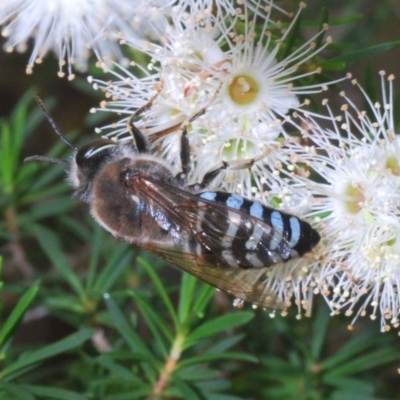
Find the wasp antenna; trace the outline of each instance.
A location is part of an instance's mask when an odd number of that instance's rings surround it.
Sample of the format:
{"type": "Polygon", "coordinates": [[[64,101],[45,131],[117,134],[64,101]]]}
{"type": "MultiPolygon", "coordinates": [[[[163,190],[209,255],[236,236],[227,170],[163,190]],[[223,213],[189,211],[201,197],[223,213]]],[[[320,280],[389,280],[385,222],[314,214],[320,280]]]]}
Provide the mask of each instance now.
{"type": "Polygon", "coordinates": [[[75,150],[77,150],[77,148],[64,136],[54,120],[50,115],[43,102],[39,96],[35,92],[34,97],[34,98],[36,102],[42,110],[46,118],[54,130],[56,134],[60,137],[62,141],[75,150]]]}
{"type": "Polygon", "coordinates": [[[24,159],[24,163],[31,162],[39,161],[55,163],[56,164],[69,165],[69,162],[66,160],[59,159],[51,157],[46,156],[34,155],[36,156],[31,156],[24,159]]]}

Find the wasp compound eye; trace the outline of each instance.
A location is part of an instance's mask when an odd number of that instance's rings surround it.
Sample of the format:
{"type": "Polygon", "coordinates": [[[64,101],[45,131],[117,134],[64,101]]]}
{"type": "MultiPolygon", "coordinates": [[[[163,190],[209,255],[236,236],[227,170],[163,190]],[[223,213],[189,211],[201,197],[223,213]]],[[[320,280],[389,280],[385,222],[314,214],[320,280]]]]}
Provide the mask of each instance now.
{"type": "Polygon", "coordinates": [[[115,148],[117,144],[113,141],[108,139],[101,139],[94,141],[90,142],[80,148],[77,152],[75,158],[76,163],[79,168],[92,168],[106,160],[104,158],[108,158],[111,149],[115,148]]]}

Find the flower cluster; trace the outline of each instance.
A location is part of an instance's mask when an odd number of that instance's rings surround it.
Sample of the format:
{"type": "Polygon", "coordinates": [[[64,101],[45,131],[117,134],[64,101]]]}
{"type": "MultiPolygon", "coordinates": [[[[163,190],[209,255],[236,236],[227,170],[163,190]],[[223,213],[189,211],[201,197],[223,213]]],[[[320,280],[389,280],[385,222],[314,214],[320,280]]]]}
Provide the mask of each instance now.
{"type": "Polygon", "coordinates": [[[380,313],[382,330],[399,326],[400,298],[399,288],[400,266],[399,225],[400,209],[400,153],[399,140],[395,133],[393,113],[393,75],[387,78],[381,71],[382,102],[373,103],[355,79],[351,82],[358,87],[368,106],[367,111],[360,110],[344,92],[339,93],[345,101],[342,106],[340,115],[334,116],[327,99],[323,103],[327,110],[325,119],[331,124],[322,129],[320,117],[308,114],[298,115],[306,129],[302,136],[310,141],[308,147],[292,145],[291,154],[296,154],[297,165],[306,166],[309,174],[292,174],[291,190],[302,188],[311,192],[314,199],[319,199],[311,204],[309,215],[320,220],[318,228],[324,238],[324,248],[319,261],[321,281],[325,287],[323,291],[334,313],[344,309],[347,316],[356,315],[353,321],[360,315],[369,315],[373,319],[380,313]]]}
{"type": "Polygon", "coordinates": [[[183,125],[187,128],[192,150],[192,181],[199,181],[206,172],[221,165],[223,161],[237,166],[226,170],[214,184],[227,191],[265,199],[276,181],[271,166],[280,158],[276,139],[285,140],[290,138],[285,124],[297,129],[290,118],[289,110],[302,110],[307,102],[306,96],[326,90],[328,84],[300,84],[322,71],[308,62],[330,43],[330,36],[318,47],[314,44],[325,35],[327,26],[287,56],[283,56],[287,48],[286,39],[292,34],[304,5],[300,5],[298,13],[285,25],[274,20],[274,13],[282,14],[281,10],[275,8],[272,2],[259,1],[246,3],[230,11],[221,9],[215,14],[210,7],[195,5],[195,10],[175,6],[170,25],[156,44],[142,40],[131,40],[130,45],[145,54],[151,60],[146,69],[134,63],[141,73],[131,72],[119,65],[116,70],[110,71],[113,76],[111,82],[91,79],[96,89],[100,88],[105,92],[107,100],[101,104],[104,109],[126,116],[115,124],[103,127],[99,132],[105,133],[111,131],[110,135],[119,140],[131,138],[127,132],[127,122],[135,111],[138,117],[137,126],[152,139],[165,136],[160,142],[160,154],[174,164],[179,164],[179,136],[183,125]],[[260,18],[263,22],[260,30],[257,22],[260,18]],[[242,167],[251,164],[252,169],[242,167]]]}
{"type": "MultiPolygon", "coordinates": [[[[323,41],[327,26],[287,54],[287,38],[294,34],[300,14],[305,6],[301,4],[297,13],[292,16],[275,7],[272,1],[245,2],[233,10],[221,7],[216,13],[208,6],[198,1],[194,6],[174,7],[169,26],[156,43],[137,38],[125,42],[141,54],[140,58],[150,60],[145,66],[133,61],[130,69],[118,65],[112,70],[100,62],[101,67],[113,77],[107,81],[89,77],[93,87],[104,91],[106,99],[98,110],[117,113],[119,120],[96,131],[119,141],[132,140],[128,125],[132,122],[156,144],[154,151],[176,167],[176,173],[180,170],[180,137],[182,128],[186,127],[191,148],[191,182],[199,182],[206,173],[226,163],[230,166],[211,183],[215,188],[256,198],[268,204],[272,202],[306,219],[315,201],[312,192],[298,188],[292,192],[288,177],[282,177],[282,166],[288,163],[290,144],[298,142],[291,133],[302,131],[302,123],[292,117],[293,110],[300,115],[307,113],[308,96],[325,91],[328,85],[338,81],[319,84],[305,84],[310,78],[322,71],[310,61],[331,42],[330,36],[323,41]],[[289,21],[284,24],[275,17],[285,17],[289,21]]],[[[303,308],[310,312],[314,287],[319,288],[315,273],[307,265],[318,257],[316,253],[270,270],[265,284],[268,290],[279,298],[289,307],[294,296],[300,315],[303,308]]]]}
{"type": "Polygon", "coordinates": [[[155,152],[180,171],[180,137],[184,128],[187,133],[191,150],[190,182],[200,182],[206,173],[222,166],[228,166],[212,183],[214,188],[243,195],[288,211],[312,223],[323,239],[312,253],[271,269],[261,279],[266,289],[288,307],[295,301],[300,315],[310,313],[314,295],[323,294],[334,314],[344,311],[349,316],[369,315],[374,319],[380,314],[382,330],[399,326],[400,300],[400,224],[400,143],[396,135],[393,117],[393,77],[382,74],[382,101],[374,104],[356,80],[351,81],[368,104],[368,111],[361,111],[347,94],[340,92],[344,103],[339,113],[332,109],[328,100],[323,100],[321,114],[309,110],[310,98],[342,79],[321,83],[319,61],[322,52],[331,42],[326,26],[304,41],[298,33],[300,16],[306,4],[300,3],[297,13],[290,14],[276,5],[273,0],[212,1],[208,0],[168,2],[148,1],[131,3],[115,0],[68,2],[5,0],[0,6],[0,22],[8,51],[25,49],[28,38],[33,37],[34,45],[27,72],[51,49],[59,55],[60,75],[66,62],[69,78],[73,78],[73,65],[82,70],[87,68],[89,48],[98,60],[99,74],[88,78],[93,87],[104,92],[105,100],[91,112],[106,111],[118,117],[115,123],[96,129],[100,133],[120,142],[133,140],[130,131],[133,124],[147,136],[155,152]],[[104,81],[102,73],[108,73],[112,78],[104,81]]]}
{"type": "Polygon", "coordinates": [[[73,68],[82,71],[86,71],[91,50],[97,58],[107,62],[118,60],[124,64],[126,59],[118,43],[121,33],[134,37],[147,30],[151,31],[150,27],[157,27],[164,22],[163,11],[169,8],[170,2],[165,2],[163,7],[156,7],[149,1],[142,1],[128,2],[117,0],[35,0],[31,1],[23,0],[3,0],[0,5],[0,26],[3,25],[1,33],[7,40],[4,46],[7,52],[17,51],[22,52],[26,50],[29,39],[33,38],[34,46],[26,70],[28,74],[32,73],[33,65],[42,63],[45,56],[50,50],[57,54],[59,61],[59,76],[63,78],[65,66],[70,80],[74,78],[73,68]]]}

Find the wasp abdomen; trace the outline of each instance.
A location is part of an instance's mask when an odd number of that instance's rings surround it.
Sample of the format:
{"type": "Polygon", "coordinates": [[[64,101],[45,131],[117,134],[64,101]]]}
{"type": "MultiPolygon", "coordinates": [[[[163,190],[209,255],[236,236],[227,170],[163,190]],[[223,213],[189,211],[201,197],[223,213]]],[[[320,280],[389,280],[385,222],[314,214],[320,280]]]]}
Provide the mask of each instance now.
{"type": "MultiPolygon", "coordinates": [[[[310,224],[294,216],[246,199],[238,195],[222,192],[212,192],[208,191],[197,195],[202,199],[224,205],[225,215],[216,215],[213,207],[207,208],[203,219],[209,224],[215,224],[215,230],[219,229],[224,247],[221,254],[230,267],[250,268],[255,267],[265,267],[289,260],[294,257],[298,257],[310,251],[321,240],[318,232],[313,229],[310,224]],[[241,212],[239,213],[230,211],[230,208],[241,212]]],[[[209,242],[208,247],[212,250],[212,239],[204,242],[209,242]]]]}

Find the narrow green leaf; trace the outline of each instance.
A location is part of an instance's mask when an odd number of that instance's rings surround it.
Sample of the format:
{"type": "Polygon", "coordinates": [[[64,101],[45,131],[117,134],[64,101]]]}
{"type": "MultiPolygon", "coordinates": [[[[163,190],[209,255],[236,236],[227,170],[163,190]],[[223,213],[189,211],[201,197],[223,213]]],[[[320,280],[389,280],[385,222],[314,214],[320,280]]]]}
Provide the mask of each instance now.
{"type": "Polygon", "coordinates": [[[343,71],[347,66],[346,62],[342,61],[329,60],[325,62],[323,62],[323,69],[325,72],[328,71],[343,71]]]}
{"type": "Polygon", "coordinates": [[[349,376],[347,375],[358,373],[362,371],[368,370],[375,367],[391,363],[391,362],[398,361],[399,356],[396,351],[389,348],[383,348],[383,349],[372,352],[366,355],[357,357],[353,361],[349,361],[343,365],[337,366],[335,370],[330,373],[332,376],[336,375],[349,376]]]}
{"type": "Polygon", "coordinates": [[[132,383],[138,384],[142,385],[143,382],[142,379],[135,375],[133,372],[122,365],[117,363],[107,355],[102,355],[97,358],[97,362],[101,365],[106,368],[112,373],[120,379],[127,382],[132,383]]]}
{"type": "Polygon", "coordinates": [[[86,296],[80,280],[76,273],[73,271],[60,248],[60,246],[57,235],[53,233],[48,229],[35,224],[31,228],[35,235],[42,249],[53,264],[74,290],[82,299],[86,296]]]}
{"type": "Polygon", "coordinates": [[[187,273],[182,275],[182,280],[180,288],[180,294],[178,308],[178,314],[179,320],[182,325],[186,322],[190,312],[192,301],[194,297],[195,288],[198,281],[196,278],[187,273]]]}
{"type": "Polygon", "coordinates": [[[106,395],[100,400],[133,400],[138,399],[142,400],[148,398],[150,392],[148,388],[144,389],[137,389],[135,388],[134,390],[130,390],[126,392],[121,392],[117,394],[106,395]]]}
{"type": "Polygon", "coordinates": [[[362,19],[364,15],[360,14],[352,14],[354,15],[343,16],[336,18],[330,19],[329,21],[329,25],[332,26],[338,25],[351,24],[356,22],[362,19]]]}
{"type": "Polygon", "coordinates": [[[25,93],[19,102],[17,106],[13,111],[11,117],[12,122],[13,140],[13,153],[12,155],[15,163],[17,164],[19,160],[19,155],[21,151],[26,130],[27,112],[28,104],[32,101],[32,97],[28,98],[28,93],[25,93]]]}
{"type": "Polygon", "coordinates": [[[70,210],[76,207],[76,201],[68,197],[62,197],[47,202],[43,205],[39,205],[32,209],[29,215],[29,219],[33,222],[38,220],[52,216],[56,216],[65,213],[70,210]]]}
{"type": "Polygon", "coordinates": [[[371,331],[365,331],[361,332],[350,340],[345,343],[339,350],[329,357],[328,357],[321,363],[321,367],[325,370],[333,369],[337,366],[342,363],[346,364],[350,360],[354,359],[357,353],[363,352],[367,351],[369,347],[374,346],[376,342],[375,334],[371,331]]]}
{"type": "Polygon", "coordinates": [[[347,391],[351,391],[361,393],[361,392],[368,393],[372,393],[375,389],[375,383],[373,382],[360,379],[351,378],[342,376],[343,375],[335,376],[327,375],[323,374],[321,378],[322,378],[322,382],[328,385],[343,389],[347,391]]]}
{"type": "Polygon", "coordinates": [[[208,349],[206,353],[208,354],[217,353],[221,353],[229,349],[234,346],[244,338],[246,336],[243,334],[238,334],[232,336],[226,337],[220,341],[214,344],[209,348],[208,349]]]}
{"type": "Polygon", "coordinates": [[[44,397],[47,399],[68,400],[87,400],[88,397],[68,390],[62,389],[43,386],[30,385],[26,384],[21,384],[18,386],[37,396],[44,397]]]}
{"type": "Polygon", "coordinates": [[[86,221],[84,220],[75,220],[68,216],[60,216],[58,219],[62,225],[63,226],[67,228],[71,233],[83,242],[90,242],[90,240],[92,236],[92,230],[86,225],[86,221]]]}
{"type": "Polygon", "coordinates": [[[98,266],[100,257],[101,243],[102,245],[103,229],[97,224],[94,231],[93,239],[91,241],[91,252],[88,270],[86,278],[86,287],[89,291],[91,289],[94,283],[96,275],[98,274],[98,266]]]}
{"type": "Polygon", "coordinates": [[[310,348],[311,356],[314,361],[319,360],[325,339],[330,319],[331,319],[329,309],[325,304],[321,304],[319,308],[314,322],[312,326],[312,336],[310,348]]]}
{"type": "Polygon", "coordinates": [[[140,354],[146,357],[149,363],[153,363],[155,366],[156,362],[152,353],[148,348],[145,343],[140,337],[132,328],[127,321],[118,307],[109,294],[105,294],[104,297],[107,307],[114,322],[114,326],[121,335],[125,340],[133,352],[140,354]]]}
{"type": "Polygon", "coordinates": [[[177,388],[181,394],[183,399],[198,400],[204,400],[203,396],[201,396],[188,384],[184,381],[175,376],[173,376],[172,380],[174,384],[177,388]]]}
{"type": "Polygon", "coordinates": [[[24,164],[24,175],[21,176],[26,179],[34,176],[36,178],[31,182],[30,191],[36,193],[41,192],[46,189],[48,190],[50,185],[54,185],[58,184],[63,188],[66,193],[67,190],[71,191],[70,186],[66,184],[63,180],[57,182],[58,179],[65,174],[64,170],[61,166],[54,164],[51,165],[51,168],[43,166],[46,164],[33,163],[24,164]]]}
{"type": "Polygon", "coordinates": [[[243,398],[231,395],[220,393],[211,393],[209,397],[207,395],[207,400],[243,400],[243,398]]]}
{"type": "MultiPolygon", "coordinates": [[[[46,198],[46,199],[55,196],[64,195],[65,193],[69,192],[68,188],[62,180],[61,182],[57,183],[51,183],[49,187],[44,188],[39,191],[33,191],[33,189],[29,188],[29,191],[25,193],[20,197],[19,202],[22,205],[30,204],[34,202],[40,201],[46,198]]],[[[33,178],[29,177],[23,182],[31,182],[33,178]]],[[[30,217],[30,220],[34,219],[30,217]]],[[[22,184],[25,185],[25,183],[22,184]]]]}
{"type": "Polygon", "coordinates": [[[340,391],[335,392],[331,395],[330,400],[387,400],[386,398],[378,397],[373,394],[369,395],[362,393],[357,392],[340,390],[340,391]]]}
{"type": "Polygon", "coordinates": [[[199,356],[194,357],[186,358],[181,361],[178,366],[179,369],[191,365],[205,363],[212,361],[219,360],[227,360],[244,361],[253,363],[257,363],[260,361],[254,356],[246,353],[236,352],[225,352],[223,353],[211,354],[207,354],[199,356]]]}
{"type": "Polygon", "coordinates": [[[267,356],[263,356],[261,359],[262,364],[268,366],[270,370],[277,371],[280,375],[280,371],[284,371],[293,373],[297,373],[299,371],[298,370],[297,366],[292,365],[289,361],[277,357],[267,356]]]}
{"type": "Polygon", "coordinates": [[[14,308],[4,324],[0,330],[0,349],[8,339],[19,324],[25,313],[32,303],[38,292],[39,288],[38,283],[36,283],[24,293],[14,308]]]}
{"type": "MultiPolygon", "coordinates": [[[[399,40],[395,41],[392,41],[372,46],[360,50],[356,50],[342,55],[326,61],[330,63],[347,62],[355,61],[378,55],[388,51],[396,47],[400,44],[399,40]]],[[[321,65],[324,69],[325,65],[325,61],[321,65]]]]}
{"type": "Polygon", "coordinates": [[[28,391],[25,388],[21,387],[23,385],[14,384],[10,384],[0,383],[0,388],[3,388],[9,395],[6,397],[2,397],[2,399],[7,400],[36,400],[36,398],[28,391]]]}
{"type": "Polygon", "coordinates": [[[163,338],[162,339],[161,332],[166,337],[169,343],[172,343],[174,339],[174,335],[162,316],[153,308],[140,296],[133,292],[132,295],[135,299],[143,315],[146,320],[147,324],[151,331],[159,347],[160,351],[164,358],[168,357],[169,347],[163,338]]]}
{"type": "Polygon", "coordinates": [[[197,365],[193,365],[177,370],[174,375],[186,381],[196,381],[216,379],[220,377],[222,373],[218,370],[212,369],[206,368],[208,369],[199,369],[197,365]]]}
{"type": "Polygon", "coordinates": [[[0,154],[1,170],[1,177],[4,186],[3,189],[6,194],[12,194],[13,192],[14,172],[11,148],[11,135],[10,128],[5,122],[1,126],[1,150],[0,154]]]}
{"type": "Polygon", "coordinates": [[[251,311],[242,311],[240,312],[233,312],[216,318],[212,320],[206,322],[201,325],[196,329],[191,332],[188,336],[185,342],[185,347],[188,347],[194,344],[200,340],[210,336],[247,323],[254,317],[254,313],[251,311]]]}
{"type": "Polygon", "coordinates": [[[128,251],[128,244],[120,244],[114,253],[110,255],[106,265],[102,270],[94,283],[93,291],[98,294],[103,294],[107,292],[111,289],[115,282],[128,267],[129,269],[132,256],[132,252],[128,251]]]}
{"type": "Polygon", "coordinates": [[[179,321],[174,307],[167,293],[163,284],[151,265],[142,257],[138,257],[138,261],[145,269],[147,273],[150,277],[152,281],[164,303],[173,321],[178,330],[179,325],[179,321]]]}
{"type": "Polygon", "coordinates": [[[193,313],[197,315],[201,315],[203,314],[205,309],[213,297],[215,293],[215,288],[207,284],[200,282],[199,281],[199,285],[200,289],[195,299],[194,298],[192,309],[193,307],[193,313]]]}
{"type": "Polygon", "coordinates": [[[94,334],[94,329],[83,329],[57,342],[47,346],[45,346],[37,350],[26,352],[22,354],[18,360],[0,372],[0,380],[4,379],[6,380],[12,374],[14,378],[24,372],[24,370],[34,364],[41,362],[54,356],[80,346],[94,334]]]}

